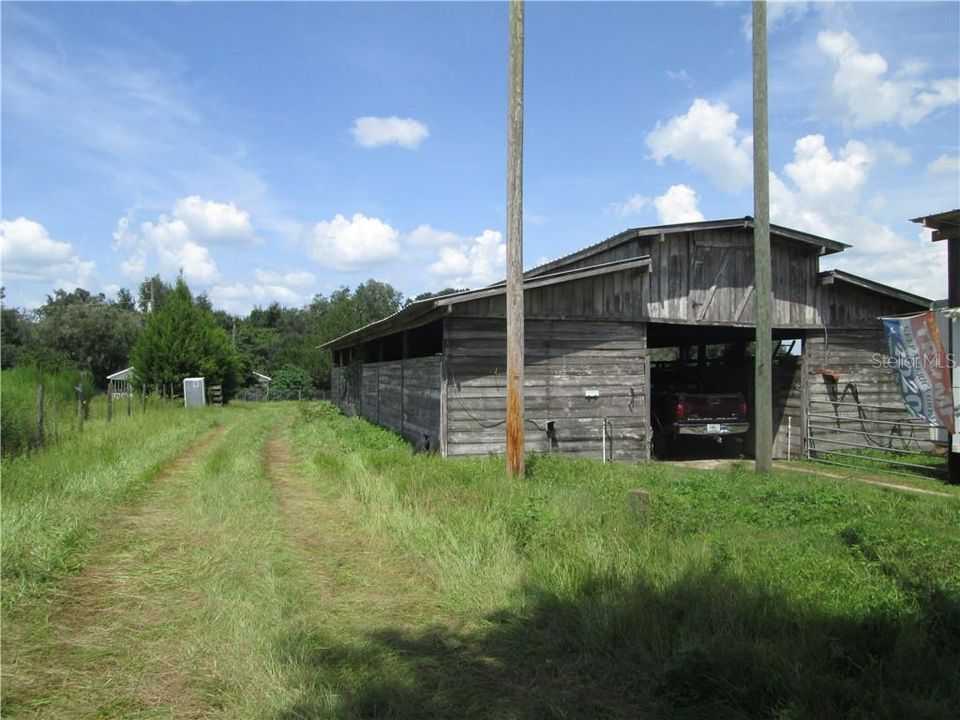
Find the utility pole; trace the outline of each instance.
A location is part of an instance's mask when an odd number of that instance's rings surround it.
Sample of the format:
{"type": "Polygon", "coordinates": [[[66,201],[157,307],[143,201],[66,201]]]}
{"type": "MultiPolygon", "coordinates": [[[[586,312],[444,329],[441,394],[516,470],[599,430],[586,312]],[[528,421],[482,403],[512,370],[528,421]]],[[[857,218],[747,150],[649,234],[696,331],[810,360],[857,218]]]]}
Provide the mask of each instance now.
{"type": "Polygon", "coordinates": [[[766,0],[753,0],[753,126],[754,148],[754,233],[756,329],[755,354],[755,397],[754,406],[755,468],[757,473],[769,473],[772,468],[772,314],[769,209],[769,168],[767,94],[767,35],[766,0]]]}
{"type": "Polygon", "coordinates": [[[508,475],[521,478],[524,474],[524,333],[522,225],[523,92],[524,0],[509,0],[509,51],[507,185],[506,312],[507,356],[506,456],[508,475]]]}

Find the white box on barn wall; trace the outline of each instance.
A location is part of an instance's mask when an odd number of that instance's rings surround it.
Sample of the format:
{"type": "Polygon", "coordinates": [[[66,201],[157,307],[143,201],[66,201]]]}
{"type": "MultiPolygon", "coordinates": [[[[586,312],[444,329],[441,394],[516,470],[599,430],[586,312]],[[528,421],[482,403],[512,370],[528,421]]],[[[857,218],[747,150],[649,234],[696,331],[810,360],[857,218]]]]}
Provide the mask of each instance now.
{"type": "Polygon", "coordinates": [[[205,388],[205,377],[197,378],[185,378],[183,381],[183,394],[185,407],[204,407],[206,403],[205,388]]]}

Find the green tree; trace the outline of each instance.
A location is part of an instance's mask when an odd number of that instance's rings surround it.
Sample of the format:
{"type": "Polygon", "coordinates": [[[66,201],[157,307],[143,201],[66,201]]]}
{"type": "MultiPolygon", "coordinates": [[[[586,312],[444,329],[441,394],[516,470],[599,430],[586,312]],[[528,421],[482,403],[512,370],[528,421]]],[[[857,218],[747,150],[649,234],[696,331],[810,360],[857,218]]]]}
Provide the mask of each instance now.
{"type": "Polygon", "coordinates": [[[288,365],[274,373],[270,382],[270,397],[289,399],[297,398],[299,392],[308,393],[314,390],[310,375],[304,368],[288,365]]]}
{"type": "Polygon", "coordinates": [[[139,381],[148,385],[168,383],[178,384],[186,377],[201,376],[206,378],[208,386],[221,384],[227,398],[234,394],[240,380],[240,360],[233,348],[229,335],[217,325],[212,315],[195,304],[186,282],[180,278],[160,309],[148,316],[147,323],[132,351],[132,361],[139,381]]]}
{"type": "Polygon", "coordinates": [[[147,278],[140,284],[138,292],[138,307],[141,313],[147,313],[151,311],[157,311],[162,308],[168,296],[174,289],[167,283],[163,282],[159,275],[155,275],[147,278]]]}
{"type": "Polygon", "coordinates": [[[117,292],[115,303],[116,305],[125,310],[132,311],[136,311],[136,303],[130,290],[122,286],[117,292]]]}
{"type": "Polygon", "coordinates": [[[35,337],[22,357],[24,361],[31,361],[52,372],[66,365],[89,371],[97,387],[105,387],[107,375],[127,366],[130,352],[142,328],[142,319],[139,314],[118,304],[108,303],[102,293],[94,295],[79,287],[70,293],[58,289],[37,312],[39,320],[35,328],[35,337]]]}

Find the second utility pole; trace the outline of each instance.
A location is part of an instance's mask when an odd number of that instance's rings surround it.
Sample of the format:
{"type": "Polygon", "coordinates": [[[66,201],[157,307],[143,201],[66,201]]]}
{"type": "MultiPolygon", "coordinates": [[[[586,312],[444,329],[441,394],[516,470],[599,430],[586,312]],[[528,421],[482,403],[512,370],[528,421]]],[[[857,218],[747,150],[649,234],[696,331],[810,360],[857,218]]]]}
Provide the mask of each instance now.
{"type": "Polygon", "coordinates": [[[507,179],[506,314],[507,365],[506,412],[506,457],[508,475],[521,478],[524,474],[524,308],[523,285],[522,214],[523,103],[524,0],[511,0],[509,6],[509,55],[507,179]]]}
{"type": "Polygon", "coordinates": [[[753,112],[754,158],[754,246],[756,327],[755,354],[754,430],[755,436],[755,468],[757,473],[769,473],[772,467],[772,309],[769,210],[768,102],[767,85],[767,28],[765,0],[755,0],[753,4],[753,112]]]}

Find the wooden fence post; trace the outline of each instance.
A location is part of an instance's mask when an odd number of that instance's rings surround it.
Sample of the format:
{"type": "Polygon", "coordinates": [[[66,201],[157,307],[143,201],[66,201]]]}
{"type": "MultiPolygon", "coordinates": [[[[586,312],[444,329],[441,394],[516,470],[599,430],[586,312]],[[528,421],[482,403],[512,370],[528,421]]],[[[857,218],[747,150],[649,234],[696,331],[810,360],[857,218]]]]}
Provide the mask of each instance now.
{"type": "Polygon", "coordinates": [[[78,431],[82,431],[83,421],[83,390],[81,385],[76,386],[77,396],[77,427],[78,431]]]}
{"type": "Polygon", "coordinates": [[[108,384],[107,393],[107,411],[106,409],[107,422],[112,422],[113,413],[112,404],[113,404],[112,381],[108,384]]]}
{"type": "Polygon", "coordinates": [[[127,413],[128,419],[132,414],[132,387],[128,385],[127,398],[127,413]]]}
{"type": "Polygon", "coordinates": [[[146,388],[145,384],[141,386],[141,404],[142,412],[145,413],[146,411],[146,388]]]}
{"type": "Polygon", "coordinates": [[[44,444],[44,390],[42,384],[38,384],[37,393],[37,443],[38,447],[42,447],[44,444]]]}

